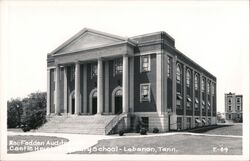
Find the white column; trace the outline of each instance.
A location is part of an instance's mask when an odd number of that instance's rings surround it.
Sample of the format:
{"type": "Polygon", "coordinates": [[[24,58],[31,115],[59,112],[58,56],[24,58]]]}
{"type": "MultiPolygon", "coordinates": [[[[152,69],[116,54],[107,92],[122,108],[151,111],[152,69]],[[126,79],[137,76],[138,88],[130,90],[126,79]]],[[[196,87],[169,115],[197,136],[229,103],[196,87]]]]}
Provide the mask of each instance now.
{"type": "Polygon", "coordinates": [[[68,98],[67,91],[68,93],[67,87],[68,89],[67,82],[67,66],[64,66],[64,113],[66,114],[69,112],[67,110],[68,98]]]}
{"type": "Polygon", "coordinates": [[[50,103],[51,99],[50,92],[50,80],[51,82],[50,77],[50,69],[47,69],[47,107],[46,112],[48,116],[50,113],[50,103]]]}
{"type": "Polygon", "coordinates": [[[84,64],[83,67],[83,110],[84,114],[87,114],[87,64],[84,64]]]}
{"type": "Polygon", "coordinates": [[[101,58],[99,59],[98,60],[97,79],[97,114],[101,114],[103,111],[103,63],[101,58]]]}
{"type": "Polygon", "coordinates": [[[123,83],[122,81],[123,91],[123,97],[122,101],[123,113],[127,113],[128,111],[128,92],[129,88],[128,83],[129,83],[128,79],[129,81],[128,76],[128,57],[129,56],[125,55],[123,57],[123,70],[122,75],[123,83]]]}
{"type": "Polygon", "coordinates": [[[130,76],[130,81],[129,85],[130,87],[130,91],[128,92],[130,92],[129,96],[130,94],[129,101],[130,105],[128,106],[130,106],[130,110],[128,111],[133,112],[134,112],[134,57],[130,57],[130,63],[129,61],[130,65],[129,72],[130,73],[129,78],[130,76]]]}
{"type": "Polygon", "coordinates": [[[157,112],[158,114],[162,114],[163,105],[162,101],[163,102],[162,96],[163,86],[162,81],[163,83],[162,78],[162,70],[163,72],[162,63],[162,53],[158,53],[156,56],[156,102],[157,112]]]}
{"type": "Polygon", "coordinates": [[[60,114],[60,68],[58,64],[56,67],[56,72],[55,76],[56,74],[55,83],[55,114],[58,115],[60,114]]]}
{"type": "Polygon", "coordinates": [[[80,66],[79,62],[76,62],[75,65],[75,114],[77,114],[77,116],[80,112],[80,66]]]}
{"type": "Polygon", "coordinates": [[[111,112],[109,110],[109,97],[110,99],[109,94],[109,61],[106,61],[105,64],[105,108],[104,112],[107,113],[111,112]]]}

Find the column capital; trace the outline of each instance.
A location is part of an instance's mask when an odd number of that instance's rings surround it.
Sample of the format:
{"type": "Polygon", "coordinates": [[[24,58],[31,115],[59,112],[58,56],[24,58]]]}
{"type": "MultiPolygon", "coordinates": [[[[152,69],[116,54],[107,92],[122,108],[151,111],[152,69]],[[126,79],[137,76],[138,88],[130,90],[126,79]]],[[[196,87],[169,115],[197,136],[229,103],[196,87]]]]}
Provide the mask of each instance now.
{"type": "Polygon", "coordinates": [[[80,64],[80,61],[76,61],[73,63],[77,64],[80,64]]]}
{"type": "Polygon", "coordinates": [[[129,54],[127,53],[122,55],[124,56],[122,57],[129,57],[129,54]]]}
{"type": "Polygon", "coordinates": [[[104,58],[103,57],[99,57],[98,59],[97,57],[97,61],[103,61],[104,58]]]}

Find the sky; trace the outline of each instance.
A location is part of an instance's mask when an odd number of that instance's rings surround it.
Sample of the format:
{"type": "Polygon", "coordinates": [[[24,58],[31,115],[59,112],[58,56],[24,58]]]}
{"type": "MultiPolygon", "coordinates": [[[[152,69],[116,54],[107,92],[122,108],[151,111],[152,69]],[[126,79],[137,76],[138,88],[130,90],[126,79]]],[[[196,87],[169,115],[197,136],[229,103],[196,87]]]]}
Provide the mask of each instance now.
{"type": "Polygon", "coordinates": [[[85,27],[92,28],[101,31],[121,36],[128,37],[158,31],[165,31],[175,39],[176,48],[217,77],[217,111],[224,112],[224,94],[230,92],[239,94],[243,94],[244,104],[243,106],[248,108],[249,75],[249,24],[248,1],[173,1],[142,1],[137,1],[70,1],[38,1],[34,2],[30,1],[16,1],[2,2],[1,11],[2,18],[1,35],[1,69],[2,93],[7,99],[19,97],[22,98],[35,91],[46,91],[47,81],[46,57],[48,53],[55,49],[65,41],[85,27]]]}

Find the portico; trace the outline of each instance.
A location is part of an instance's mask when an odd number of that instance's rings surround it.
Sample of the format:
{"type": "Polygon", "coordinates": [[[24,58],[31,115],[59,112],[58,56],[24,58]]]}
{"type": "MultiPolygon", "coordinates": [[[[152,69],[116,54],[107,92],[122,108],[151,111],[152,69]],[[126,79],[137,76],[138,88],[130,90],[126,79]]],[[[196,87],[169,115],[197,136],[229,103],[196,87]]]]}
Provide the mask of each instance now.
{"type": "MultiPolygon", "coordinates": [[[[122,91],[122,113],[127,113],[129,109],[129,89],[130,91],[129,84],[130,77],[129,68],[129,58],[133,53],[133,42],[112,36],[112,39],[116,39],[114,43],[99,45],[92,48],[89,45],[87,49],[68,51],[66,45],[63,49],[62,47],[53,51],[53,55],[55,67],[49,68],[47,69],[48,81],[51,82],[50,77],[53,72],[55,76],[54,82],[55,86],[54,99],[55,113],[56,115],[67,114],[73,114],[77,115],[84,114],[95,114],[99,115],[104,114],[114,114],[116,113],[112,106],[112,102],[108,99],[109,92],[114,92],[109,90],[109,77],[112,73],[109,68],[110,64],[110,60],[117,59],[117,58],[122,59],[122,66],[121,77],[122,84],[118,84],[117,87],[121,85],[122,91]],[[94,81],[94,88],[89,93],[88,89],[88,85],[93,83],[92,80],[87,79],[96,69],[96,81],[94,81]],[[97,69],[91,66],[91,71],[87,70],[89,64],[97,64],[97,69]],[[68,76],[72,73],[74,78],[70,80],[72,76],[68,76]],[[70,68],[72,69],[73,73],[68,72],[70,68]],[[106,50],[100,50],[104,48],[106,50]],[[100,58],[100,52],[102,53],[100,58]]],[[[87,33],[86,32],[85,37],[96,36],[95,34],[87,33]]],[[[47,110],[47,114],[52,113],[51,109],[47,110]]],[[[49,104],[54,104],[49,97],[49,104]]],[[[48,90],[48,96],[51,96],[50,90],[48,90]]]]}

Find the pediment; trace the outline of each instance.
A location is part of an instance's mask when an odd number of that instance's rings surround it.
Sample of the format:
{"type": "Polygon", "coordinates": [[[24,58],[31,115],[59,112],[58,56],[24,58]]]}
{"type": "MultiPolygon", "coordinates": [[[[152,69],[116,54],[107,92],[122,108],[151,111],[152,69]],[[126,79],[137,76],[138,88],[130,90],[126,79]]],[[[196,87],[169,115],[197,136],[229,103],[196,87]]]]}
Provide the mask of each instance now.
{"type": "Polygon", "coordinates": [[[93,48],[106,45],[110,45],[124,41],[127,41],[124,38],[112,35],[105,33],[100,32],[91,30],[89,29],[84,29],[84,30],[74,36],[56,49],[51,53],[53,54],[62,53],[66,53],[74,51],[78,51],[86,49],[93,48]]]}

